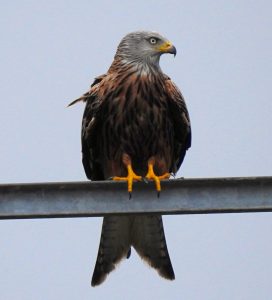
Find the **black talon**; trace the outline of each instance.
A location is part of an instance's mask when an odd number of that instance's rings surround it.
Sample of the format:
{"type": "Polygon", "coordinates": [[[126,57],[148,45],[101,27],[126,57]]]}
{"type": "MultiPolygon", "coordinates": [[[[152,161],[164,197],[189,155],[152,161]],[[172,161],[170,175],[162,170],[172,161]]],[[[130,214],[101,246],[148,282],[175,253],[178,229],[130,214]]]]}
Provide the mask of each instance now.
{"type": "Polygon", "coordinates": [[[127,254],[127,258],[128,260],[131,255],[131,248],[130,247],[127,254]]]}

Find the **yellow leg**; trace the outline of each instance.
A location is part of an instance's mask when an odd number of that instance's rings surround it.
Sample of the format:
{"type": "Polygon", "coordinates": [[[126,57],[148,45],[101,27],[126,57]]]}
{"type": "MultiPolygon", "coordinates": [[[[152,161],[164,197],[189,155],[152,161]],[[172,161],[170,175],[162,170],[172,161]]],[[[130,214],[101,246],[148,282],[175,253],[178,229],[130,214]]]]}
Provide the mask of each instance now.
{"type": "Polygon", "coordinates": [[[142,177],[135,174],[135,173],[132,168],[131,161],[130,157],[126,154],[124,154],[122,159],[124,164],[126,165],[128,174],[127,177],[120,177],[116,176],[112,178],[113,180],[118,181],[127,181],[128,185],[129,198],[131,198],[132,189],[133,183],[133,181],[141,181],[142,179],[142,177]]]}
{"type": "Polygon", "coordinates": [[[154,168],[153,170],[154,164],[154,159],[150,159],[148,162],[148,171],[145,177],[146,178],[149,180],[153,180],[155,183],[156,189],[158,193],[158,197],[159,197],[161,189],[161,185],[160,180],[165,179],[169,179],[170,175],[170,173],[166,173],[160,176],[157,176],[154,172],[154,168]]]}

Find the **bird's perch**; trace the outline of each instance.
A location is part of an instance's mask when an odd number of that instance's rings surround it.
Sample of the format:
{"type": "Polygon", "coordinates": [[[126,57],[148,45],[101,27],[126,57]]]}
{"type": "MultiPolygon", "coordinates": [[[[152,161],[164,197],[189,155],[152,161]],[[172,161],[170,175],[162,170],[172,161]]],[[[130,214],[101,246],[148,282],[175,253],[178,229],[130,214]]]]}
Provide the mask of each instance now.
{"type": "Polygon", "coordinates": [[[52,218],[102,216],[112,214],[147,214],[151,213],[166,214],[192,214],[215,213],[260,212],[272,211],[272,177],[252,177],[248,178],[220,178],[198,179],[179,179],[162,182],[162,192],[161,197],[157,198],[153,183],[135,183],[132,200],[128,199],[125,183],[121,183],[105,181],[97,182],[75,182],[20,184],[10,184],[0,185],[0,219],[52,218]]]}

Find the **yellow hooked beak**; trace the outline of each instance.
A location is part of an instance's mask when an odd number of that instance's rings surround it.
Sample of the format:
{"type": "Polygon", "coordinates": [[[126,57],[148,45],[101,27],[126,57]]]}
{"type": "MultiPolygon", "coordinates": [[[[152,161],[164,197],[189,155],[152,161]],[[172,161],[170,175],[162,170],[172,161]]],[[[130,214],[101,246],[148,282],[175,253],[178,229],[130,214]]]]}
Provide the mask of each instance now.
{"type": "Polygon", "coordinates": [[[175,56],[177,52],[175,46],[169,41],[166,42],[162,44],[162,45],[158,47],[158,50],[163,53],[167,53],[174,54],[174,56],[175,56]]]}

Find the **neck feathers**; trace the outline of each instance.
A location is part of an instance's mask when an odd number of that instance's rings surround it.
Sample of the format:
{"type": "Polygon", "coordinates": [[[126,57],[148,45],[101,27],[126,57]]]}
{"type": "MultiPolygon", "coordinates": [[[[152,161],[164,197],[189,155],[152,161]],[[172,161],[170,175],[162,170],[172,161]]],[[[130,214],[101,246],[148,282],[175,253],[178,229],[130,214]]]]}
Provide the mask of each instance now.
{"type": "Polygon", "coordinates": [[[134,69],[135,73],[137,73],[141,75],[163,74],[159,64],[159,57],[139,57],[141,58],[133,57],[134,58],[121,56],[117,53],[112,64],[109,69],[108,73],[122,72],[133,71],[134,69]]]}

